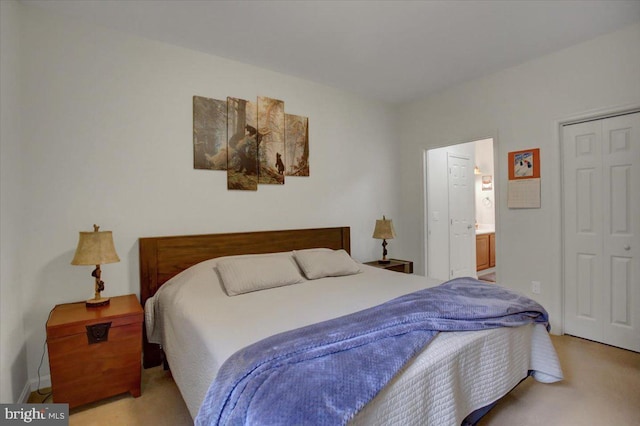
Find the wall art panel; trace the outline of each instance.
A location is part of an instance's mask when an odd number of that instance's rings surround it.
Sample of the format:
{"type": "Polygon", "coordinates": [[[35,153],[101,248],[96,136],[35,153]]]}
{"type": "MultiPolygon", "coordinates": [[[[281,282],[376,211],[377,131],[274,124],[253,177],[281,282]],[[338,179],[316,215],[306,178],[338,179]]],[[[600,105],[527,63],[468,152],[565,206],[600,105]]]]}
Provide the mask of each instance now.
{"type": "Polygon", "coordinates": [[[259,184],[284,184],[285,178],[285,123],[284,102],[279,100],[266,97],[258,97],[258,134],[257,138],[258,142],[259,170],[259,184]]]}
{"type": "Polygon", "coordinates": [[[193,134],[194,156],[194,169],[227,170],[227,102],[220,100],[197,96],[193,96],[193,134]]]}
{"type": "Polygon", "coordinates": [[[227,186],[229,190],[257,190],[259,184],[285,184],[285,176],[309,176],[309,126],[307,117],[285,113],[285,105],[283,101],[267,97],[258,96],[256,102],[230,97],[224,101],[193,95],[193,135],[194,169],[223,170],[227,171],[227,186]]]}
{"type": "Polygon", "coordinates": [[[309,176],[309,147],[308,118],[296,115],[286,114],[285,119],[286,127],[285,140],[286,154],[285,156],[286,174],[290,176],[309,176]]]}
{"type": "Polygon", "coordinates": [[[227,185],[229,190],[257,190],[258,179],[257,144],[257,104],[246,100],[227,97],[227,133],[228,137],[227,150],[228,165],[227,172],[227,185]]]}

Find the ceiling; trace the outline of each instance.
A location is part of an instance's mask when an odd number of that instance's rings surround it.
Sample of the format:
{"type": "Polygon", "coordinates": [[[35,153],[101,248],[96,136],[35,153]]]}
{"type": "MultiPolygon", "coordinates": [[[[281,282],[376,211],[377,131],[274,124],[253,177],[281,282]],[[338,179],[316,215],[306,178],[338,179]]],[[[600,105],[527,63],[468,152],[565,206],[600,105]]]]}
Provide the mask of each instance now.
{"type": "Polygon", "coordinates": [[[400,102],[419,99],[452,86],[532,59],[615,30],[640,20],[640,0],[628,1],[541,1],[215,1],[87,0],[21,0],[23,4],[31,5],[97,25],[251,64],[352,92],[368,98],[392,102],[400,102]]]}

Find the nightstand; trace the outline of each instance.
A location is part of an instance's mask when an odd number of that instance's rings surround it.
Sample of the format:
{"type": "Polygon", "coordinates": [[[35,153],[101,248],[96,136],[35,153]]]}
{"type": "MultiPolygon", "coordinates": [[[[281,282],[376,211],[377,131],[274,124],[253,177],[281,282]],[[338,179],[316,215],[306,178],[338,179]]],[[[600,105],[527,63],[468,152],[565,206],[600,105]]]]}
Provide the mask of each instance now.
{"type": "Polygon", "coordinates": [[[141,363],[143,310],[136,296],[132,295],[112,297],[108,306],[87,308],[84,302],[57,305],[52,311],[46,325],[49,360],[54,403],[68,403],[71,408],[129,391],[135,398],[141,395],[141,363]]]}
{"type": "Polygon", "coordinates": [[[381,264],[376,261],[366,262],[363,264],[367,265],[389,270],[411,274],[413,273],[413,262],[404,260],[396,259],[389,259],[391,263],[385,264],[381,264]]]}

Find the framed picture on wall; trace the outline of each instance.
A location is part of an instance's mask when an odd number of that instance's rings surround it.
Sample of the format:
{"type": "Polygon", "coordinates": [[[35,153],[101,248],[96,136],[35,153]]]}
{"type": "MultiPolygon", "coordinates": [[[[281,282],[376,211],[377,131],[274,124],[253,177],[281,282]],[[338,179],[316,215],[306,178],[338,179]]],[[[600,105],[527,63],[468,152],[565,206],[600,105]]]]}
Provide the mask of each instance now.
{"type": "Polygon", "coordinates": [[[507,204],[509,208],[541,208],[540,173],[540,148],[508,152],[508,163],[509,172],[507,204]]]}
{"type": "Polygon", "coordinates": [[[509,180],[530,179],[540,178],[540,148],[511,152],[508,154],[509,168],[509,180]]]}

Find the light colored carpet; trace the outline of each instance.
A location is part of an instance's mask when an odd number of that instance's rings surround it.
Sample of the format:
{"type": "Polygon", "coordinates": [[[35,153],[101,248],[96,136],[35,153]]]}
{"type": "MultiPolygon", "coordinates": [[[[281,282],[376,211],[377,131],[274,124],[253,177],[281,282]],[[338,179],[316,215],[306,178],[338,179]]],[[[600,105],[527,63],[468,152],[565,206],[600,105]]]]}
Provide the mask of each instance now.
{"type": "Polygon", "coordinates": [[[492,273],[489,273],[479,276],[478,279],[483,281],[492,282],[492,283],[496,281],[496,277],[495,272],[490,272],[492,273]]]}
{"type": "Polygon", "coordinates": [[[500,401],[479,424],[483,426],[493,425],[498,426],[505,425],[532,426],[547,425],[570,426],[585,425],[640,426],[640,353],[633,352],[565,335],[566,336],[551,336],[560,360],[566,380],[553,384],[540,384],[530,377],[500,401]]]}
{"type": "MultiPolygon", "coordinates": [[[[640,354],[568,336],[551,336],[559,355],[566,379],[557,384],[540,384],[530,377],[499,402],[478,425],[484,426],[526,426],[530,425],[561,426],[593,425],[640,426],[640,354]]],[[[143,371],[142,396],[136,399],[127,394],[84,406],[70,411],[70,425],[164,425],[179,426],[192,424],[191,418],[170,373],[158,367],[143,371]]]]}
{"type": "Polygon", "coordinates": [[[102,401],[76,408],[70,411],[69,426],[99,426],[116,425],[120,426],[157,425],[177,426],[194,424],[178,389],[169,372],[163,370],[161,366],[150,369],[143,370],[142,379],[142,393],[140,397],[134,399],[130,394],[125,394],[102,401]]]}

